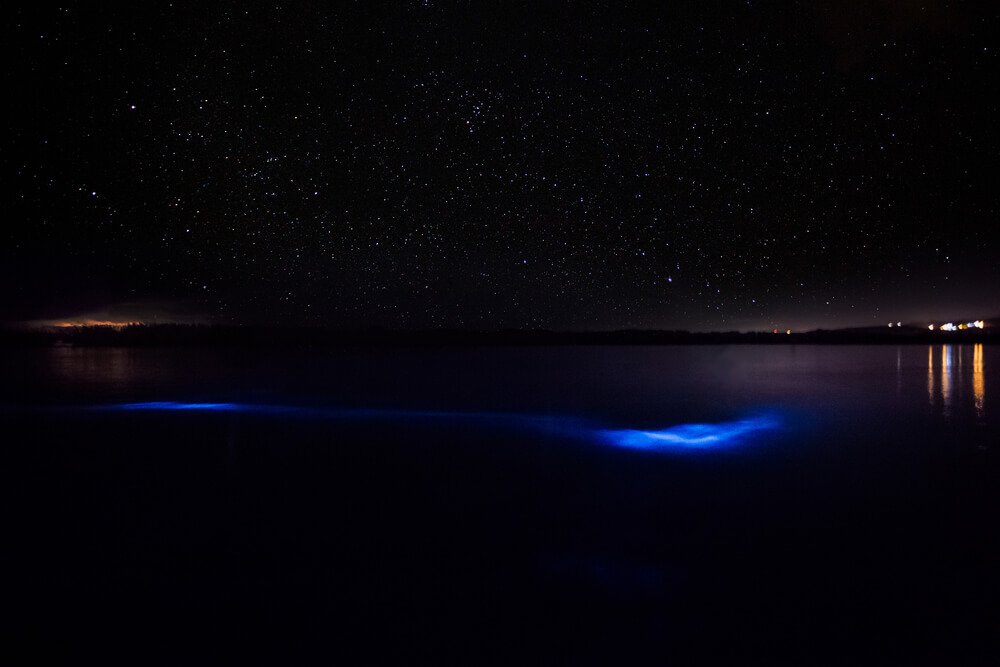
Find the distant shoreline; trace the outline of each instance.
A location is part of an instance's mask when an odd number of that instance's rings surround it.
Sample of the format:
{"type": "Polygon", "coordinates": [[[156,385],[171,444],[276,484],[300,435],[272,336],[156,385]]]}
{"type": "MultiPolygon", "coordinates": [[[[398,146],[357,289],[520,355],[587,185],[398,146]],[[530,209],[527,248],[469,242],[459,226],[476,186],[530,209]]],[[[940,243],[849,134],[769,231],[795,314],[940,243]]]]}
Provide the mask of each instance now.
{"type": "Polygon", "coordinates": [[[849,344],[964,344],[1000,342],[1000,327],[949,332],[928,330],[914,327],[819,330],[804,332],[719,332],[705,333],[659,330],[632,330],[589,332],[530,330],[473,331],[469,330],[336,330],[313,328],[279,328],[166,324],[162,325],[136,325],[117,328],[100,326],[34,330],[0,330],[0,346],[7,347],[291,347],[423,347],[629,345],[814,344],[834,345],[849,344]]]}

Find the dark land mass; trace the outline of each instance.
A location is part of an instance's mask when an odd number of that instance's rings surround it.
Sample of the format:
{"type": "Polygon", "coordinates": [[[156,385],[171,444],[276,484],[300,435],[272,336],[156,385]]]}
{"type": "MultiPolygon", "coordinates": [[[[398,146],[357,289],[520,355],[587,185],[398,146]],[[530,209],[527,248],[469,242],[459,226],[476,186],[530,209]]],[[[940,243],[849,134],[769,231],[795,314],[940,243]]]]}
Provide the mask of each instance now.
{"type": "Polygon", "coordinates": [[[987,320],[985,329],[970,329],[947,332],[912,326],[855,328],[798,332],[692,332],[679,330],[558,331],[542,330],[466,330],[442,329],[405,331],[381,329],[347,330],[311,328],[164,324],[117,326],[79,326],[59,328],[0,330],[0,346],[248,346],[252,347],[295,346],[441,346],[598,345],[793,344],[954,344],[1000,341],[1000,318],[987,320]]]}

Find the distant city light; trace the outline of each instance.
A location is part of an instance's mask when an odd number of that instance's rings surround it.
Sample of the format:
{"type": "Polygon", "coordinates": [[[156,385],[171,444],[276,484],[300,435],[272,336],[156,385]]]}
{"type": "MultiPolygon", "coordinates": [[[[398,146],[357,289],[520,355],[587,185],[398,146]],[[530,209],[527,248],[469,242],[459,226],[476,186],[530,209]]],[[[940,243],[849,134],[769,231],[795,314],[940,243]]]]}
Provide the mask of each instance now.
{"type": "Polygon", "coordinates": [[[985,329],[985,320],[977,320],[971,322],[955,324],[950,322],[937,326],[934,324],[929,324],[927,328],[931,331],[937,329],[941,331],[951,332],[972,329],[985,329]]]}
{"type": "Polygon", "coordinates": [[[140,321],[116,321],[89,319],[84,319],[73,321],[62,321],[55,324],[56,327],[66,329],[71,328],[98,327],[120,329],[132,326],[142,326],[144,323],[140,321]]]}

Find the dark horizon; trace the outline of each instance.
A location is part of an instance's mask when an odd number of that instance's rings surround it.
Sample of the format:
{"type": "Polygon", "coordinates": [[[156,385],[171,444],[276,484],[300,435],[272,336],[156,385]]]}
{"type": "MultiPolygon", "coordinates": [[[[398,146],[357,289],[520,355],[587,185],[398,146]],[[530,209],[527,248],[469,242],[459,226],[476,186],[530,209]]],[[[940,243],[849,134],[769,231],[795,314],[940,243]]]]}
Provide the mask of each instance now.
{"type": "Polygon", "coordinates": [[[972,313],[957,306],[944,310],[952,315],[948,317],[920,317],[912,319],[904,318],[875,323],[855,321],[798,328],[779,321],[753,326],[718,328],[689,328],[681,325],[670,327],[642,326],[561,328],[538,326],[531,327],[474,325],[454,326],[397,326],[378,322],[342,323],[338,324],[322,323],[259,321],[226,321],[219,318],[207,318],[187,305],[175,302],[167,304],[161,303],[151,304],[121,304],[107,308],[57,317],[40,317],[36,319],[5,321],[0,317],[0,328],[11,330],[41,330],[74,327],[107,327],[171,325],[269,330],[311,330],[339,331],[385,330],[404,334],[408,332],[497,331],[588,333],[666,331],[696,334],[731,333],[747,333],[791,330],[797,333],[902,327],[923,329],[930,325],[937,327],[947,322],[959,324],[980,320],[995,328],[1000,323],[1000,313],[979,311],[972,313]]]}
{"type": "Polygon", "coordinates": [[[89,324],[0,329],[0,345],[11,347],[63,346],[84,347],[241,347],[256,348],[321,347],[398,347],[585,346],[732,345],[940,345],[948,347],[996,342],[1000,337],[999,318],[958,323],[946,328],[909,325],[797,331],[788,330],[695,332],[683,330],[630,329],[581,331],[534,329],[386,329],[378,327],[345,329],[313,327],[182,324],[158,324],[97,322],[89,324]]]}

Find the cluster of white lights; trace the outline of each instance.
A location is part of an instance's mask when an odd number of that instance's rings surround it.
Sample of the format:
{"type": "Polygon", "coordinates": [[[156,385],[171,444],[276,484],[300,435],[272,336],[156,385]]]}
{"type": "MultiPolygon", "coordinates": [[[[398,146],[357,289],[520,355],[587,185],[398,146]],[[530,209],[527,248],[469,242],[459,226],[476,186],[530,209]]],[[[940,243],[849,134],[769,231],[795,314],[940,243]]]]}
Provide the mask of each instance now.
{"type": "MultiPolygon", "coordinates": [[[[961,323],[957,325],[951,322],[943,324],[938,327],[937,328],[942,331],[951,332],[958,330],[963,330],[976,328],[981,329],[985,329],[985,323],[982,319],[977,321],[965,323],[961,323]]],[[[929,330],[933,331],[936,327],[933,323],[928,326],[929,330]]]]}

